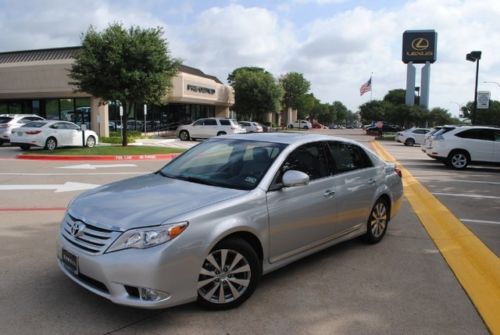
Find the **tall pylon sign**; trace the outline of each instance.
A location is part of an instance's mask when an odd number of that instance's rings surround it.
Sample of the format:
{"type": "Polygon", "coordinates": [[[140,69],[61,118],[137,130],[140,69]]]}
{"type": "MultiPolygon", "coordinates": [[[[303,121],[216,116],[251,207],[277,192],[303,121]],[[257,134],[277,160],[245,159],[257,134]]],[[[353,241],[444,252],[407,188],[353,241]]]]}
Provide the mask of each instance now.
{"type": "Polygon", "coordinates": [[[428,108],[429,104],[430,70],[430,64],[436,62],[437,40],[437,33],[433,30],[408,30],[403,33],[402,54],[402,60],[407,66],[406,93],[405,101],[406,105],[415,105],[415,92],[416,70],[415,64],[426,64],[422,67],[421,74],[420,97],[420,106],[428,108]]]}

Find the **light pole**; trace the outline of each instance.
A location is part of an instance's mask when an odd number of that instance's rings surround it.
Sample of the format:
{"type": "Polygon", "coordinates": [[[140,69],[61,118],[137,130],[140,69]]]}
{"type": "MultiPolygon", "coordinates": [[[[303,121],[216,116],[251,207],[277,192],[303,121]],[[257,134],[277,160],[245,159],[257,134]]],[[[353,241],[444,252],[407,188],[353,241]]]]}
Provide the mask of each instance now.
{"type": "Polygon", "coordinates": [[[475,85],[474,98],[474,102],[472,120],[472,125],[476,125],[477,104],[477,96],[478,82],[479,62],[480,61],[482,52],[480,51],[472,51],[466,55],[466,60],[473,62],[476,62],[476,70],[475,85]]]}

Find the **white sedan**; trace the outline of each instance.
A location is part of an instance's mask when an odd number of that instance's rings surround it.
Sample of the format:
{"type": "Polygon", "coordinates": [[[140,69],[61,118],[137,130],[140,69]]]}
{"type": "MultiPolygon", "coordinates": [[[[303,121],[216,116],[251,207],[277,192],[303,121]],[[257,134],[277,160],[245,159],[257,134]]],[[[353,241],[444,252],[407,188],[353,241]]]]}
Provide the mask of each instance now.
{"type": "Polygon", "coordinates": [[[241,121],[240,120],[239,125],[247,131],[247,133],[259,132],[263,132],[263,126],[256,122],[248,121],[241,121]]]}
{"type": "Polygon", "coordinates": [[[42,147],[49,150],[54,150],[58,147],[71,146],[83,146],[83,142],[88,147],[94,147],[98,142],[98,136],[94,131],[88,130],[83,131],[81,127],[71,122],[55,120],[39,121],[31,122],[19,128],[13,129],[10,138],[11,145],[18,146],[23,150],[28,150],[31,146],[42,147]]]}

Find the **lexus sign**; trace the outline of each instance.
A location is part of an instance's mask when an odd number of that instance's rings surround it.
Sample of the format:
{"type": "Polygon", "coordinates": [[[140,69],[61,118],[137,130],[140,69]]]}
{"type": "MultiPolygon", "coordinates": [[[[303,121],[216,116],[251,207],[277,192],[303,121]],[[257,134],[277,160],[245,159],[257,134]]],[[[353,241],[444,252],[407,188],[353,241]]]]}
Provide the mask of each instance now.
{"type": "Polygon", "coordinates": [[[414,63],[424,63],[428,62],[432,63],[436,62],[437,39],[437,33],[433,30],[408,30],[403,33],[402,60],[405,63],[413,62],[414,63]]]}

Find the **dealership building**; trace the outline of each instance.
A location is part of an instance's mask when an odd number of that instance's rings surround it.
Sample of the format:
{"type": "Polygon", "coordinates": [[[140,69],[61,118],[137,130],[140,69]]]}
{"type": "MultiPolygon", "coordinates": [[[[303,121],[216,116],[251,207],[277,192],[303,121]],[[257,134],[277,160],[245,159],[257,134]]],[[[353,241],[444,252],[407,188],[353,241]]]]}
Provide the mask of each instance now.
{"type": "MultiPolygon", "coordinates": [[[[77,92],[76,87],[69,84],[72,80],[67,76],[76,55],[82,47],[67,47],[62,48],[8,52],[0,52],[0,114],[37,114],[48,119],[56,119],[72,121],[79,124],[85,124],[101,136],[109,136],[109,129],[115,129],[120,123],[119,103],[112,101],[104,101],[85,92],[77,92]]],[[[234,90],[229,86],[225,85],[216,77],[205,74],[201,70],[187,66],[181,65],[177,74],[172,80],[172,88],[164,95],[168,104],[162,105],[148,105],[144,114],[144,105],[137,106],[129,115],[128,129],[158,131],[174,129],[180,124],[184,124],[203,117],[230,117],[230,108],[234,103],[234,90]]]]}

